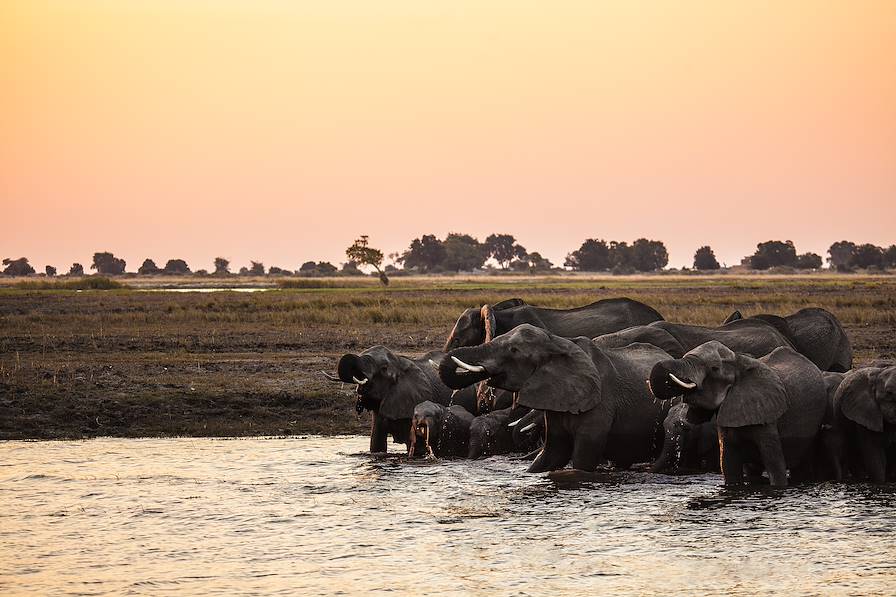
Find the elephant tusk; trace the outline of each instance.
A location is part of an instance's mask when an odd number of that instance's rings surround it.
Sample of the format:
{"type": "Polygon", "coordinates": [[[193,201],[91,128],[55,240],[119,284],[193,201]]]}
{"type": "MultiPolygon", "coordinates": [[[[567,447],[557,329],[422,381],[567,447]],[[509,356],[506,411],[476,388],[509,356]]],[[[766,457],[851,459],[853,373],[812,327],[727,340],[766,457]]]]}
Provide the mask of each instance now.
{"type": "Polygon", "coordinates": [[[509,427],[514,427],[519,424],[522,420],[522,417],[512,422],[507,425],[509,427]]]}
{"type": "Polygon", "coordinates": [[[520,432],[526,432],[536,427],[536,423],[533,422],[520,429],[520,432]]]}
{"type": "Polygon", "coordinates": [[[682,388],[690,390],[696,388],[697,384],[693,382],[685,382],[680,379],[673,374],[669,372],[669,376],[671,380],[682,388]]]}
{"type": "Polygon", "coordinates": [[[428,361],[431,366],[436,370],[438,371],[439,370],[439,366],[433,359],[429,359],[428,361]]]}
{"type": "Polygon", "coordinates": [[[369,381],[367,378],[361,379],[356,378],[358,377],[352,376],[353,381],[358,385],[360,386],[365,384],[369,381]]]}
{"type": "Polygon", "coordinates": [[[485,371],[484,367],[480,365],[471,365],[466,363],[454,356],[451,356],[451,358],[455,364],[459,367],[458,371],[460,372],[460,369],[475,373],[481,373],[485,371]]]}

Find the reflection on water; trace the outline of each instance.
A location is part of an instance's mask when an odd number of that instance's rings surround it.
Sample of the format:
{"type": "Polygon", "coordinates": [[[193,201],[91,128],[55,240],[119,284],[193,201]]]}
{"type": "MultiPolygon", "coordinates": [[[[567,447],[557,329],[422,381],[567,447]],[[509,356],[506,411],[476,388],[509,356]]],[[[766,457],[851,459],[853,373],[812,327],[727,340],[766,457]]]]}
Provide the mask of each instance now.
{"type": "Polygon", "coordinates": [[[504,458],[475,461],[407,462],[396,456],[375,459],[364,453],[367,437],[223,440],[197,439],[132,440],[104,439],[79,442],[0,442],[0,594],[32,593],[113,594],[331,594],[382,591],[451,594],[627,593],[632,594],[892,594],[896,581],[895,488],[825,484],[785,490],[724,490],[715,475],[676,478],[644,473],[606,474],[589,481],[563,482],[522,474],[527,463],[504,458]]]}

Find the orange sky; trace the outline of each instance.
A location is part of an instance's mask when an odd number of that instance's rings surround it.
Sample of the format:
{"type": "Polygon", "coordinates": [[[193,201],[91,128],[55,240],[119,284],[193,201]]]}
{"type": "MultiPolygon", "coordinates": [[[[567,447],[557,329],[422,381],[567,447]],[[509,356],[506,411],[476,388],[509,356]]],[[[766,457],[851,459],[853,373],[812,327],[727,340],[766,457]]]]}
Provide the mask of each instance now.
{"type": "Polygon", "coordinates": [[[28,256],[36,266],[88,263],[94,250],[112,250],[134,271],[143,259],[185,258],[194,269],[209,268],[215,255],[229,256],[238,267],[251,259],[294,269],[307,259],[344,261],[344,248],[361,233],[386,252],[403,250],[413,237],[426,234],[512,232],[526,247],[559,262],[586,237],[627,240],[645,236],[666,241],[673,265],[690,265],[695,247],[709,242],[722,262],[735,263],[764,239],[793,239],[799,250],[823,253],[831,242],[842,238],[888,245],[896,241],[896,1],[498,2],[183,0],[6,0],[0,8],[0,256],[28,256]]]}

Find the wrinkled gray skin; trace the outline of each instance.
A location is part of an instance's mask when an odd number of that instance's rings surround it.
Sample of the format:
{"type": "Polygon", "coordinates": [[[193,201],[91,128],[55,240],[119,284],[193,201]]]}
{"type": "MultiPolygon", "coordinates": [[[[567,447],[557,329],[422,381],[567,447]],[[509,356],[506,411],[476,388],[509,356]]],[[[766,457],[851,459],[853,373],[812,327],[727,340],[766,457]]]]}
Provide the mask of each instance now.
{"type": "Polygon", "coordinates": [[[392,435],[394,442],[409,445],[411,439],[409,433],[411,419],[416,405],[427,400],[444,405],[458,404],[469,411],[476,411],[476,398],[474,390],[466,390],[452,395],[452,390],[443,384],[429,361],[438,362],[444,354],[436,350],[418,359],[412,359],[395,354],[383,346],[373,346],[359,355],[350,353],[342,356],[338,365],[338,378],[345,383],[356,383],[355,378],[366,383],[356,385],[358,391],[356,409],[359,414],[364,410],[372,411],[372,423],[370,441],[370,452],[387,452],[387,436],[392,435]]]}
{"type": "Polygon", "coordinates": [[[848,472],[855,479],[866,478],[875,483],[882,483],[889,479],[896,479],[896,366],[872,366],[854,370],[845,375],[835,394],[833,402],[834,424],[831,430],[834,478],[838,480],[845,478],[848,472]]]}
{"type": "Polygon", "coordinates": [[[533,473],[562,469],[571,459],[573,468],[592,472],[605,457],[623,469],[635,462],[650,460],[656,456],[662,443],[661,424],[669,407],[651,398],[645,380],[654,364],[670,356],[652,345],[638,344],[619,349],[599,349],[587,338],[566,339],[534,326],[525,324],[480,346],[454,349],[442,360],[439,372],[447,386],[458,388],[487,379],[489,385],[517,393],[518,405],[545,411],[545,446],[528,470],[533,473]],[[459,359],[465,366],[458,365],[451,357],[459,359]]]}
{"type": "Polygon", "coordinates": [[[654,473],[667,472],[681,473],[711,471],[719,471],[719,445],[715,417],[704,420],[693,421],[689,414],[690,407],[682,402],[671,407],[663,423],[664,435],[663,447],[659,457],[652,464],[649,470],[654,473]]]}
{"type": "Polygon", "coordinates": [[[411,441],[408,451],[409,456],[430,454],[440,458],[466,457],[469,449],[470,428],[474,418],[467,410],[457,405],[448,407],[429,401],[425,401],[415,406],[411,427],[411,441]]]}
{"type": "Polygon", "coordinates": [[[511,422],[512,427],[513,441],[517,451],[526,454],[525,459],[533,460],[541,450],[544,444],[545,428],[545,422],[546,418],[544,412],[537,410],[529,410],[529,412],[516,422],[511,422]]]}
{"type": "MultiPolygon", "coordinates": [[[[759,314],[746,319],[762,321],[774,327],[788,339],[796,350],[807,357],[823,371],[846,372],[852,368],[853,354],[848,336],[837,318],[827,310],[820,308],[804,308],[791,315],[785,317],[769,314],[759,314]]],[[[744,319],[740,311],[735,311],[725,323],[744,319]]]]}
{"type": "Polygon", "coordinates": [[[510,453],[518,451],[513,435],[514,428],[508,426],[508,424],[521,418],[528,413],[530,409],[519,407],[509,407],[478,416],[474,419],[470,428],[470,440],[467,458],[474,459],[510,453]]]}
{"type": "Polygon", "coordinates": [[[826,410],[826,387],[821,373],[811,361],[791,348],[779,348],[760,359],[735,353],[719,342],[713,341],[697,347],[680,359],[671,359],[654,365],[649,378],[651,390],[655,396],[664,400],[680,395],[690,408],[717,413],[717,423],[721,453],[721,467],[727,485],[741,485],[745,465],[756,464],[763,466],[768,473],[771,485],[784,487],[788,484],[787,469],[791,469],[795,479],[805,475],[805,467],[811,469],[814,443],[826,410]]]}
{"type": "Polygon", "coordinates": [[[718,327],[710,327],[675,323],[664,321],[657,322],[644,326],[638,326],[595,338],[595,343],[602,348],[622,347],[634,342],[645,342],[661,348],[676,358],[680,358],[686,353],[704,343],[715,340],[735,351],[759,357],[768,354],[779,347],[792,347],[785,336],[773,327],[761,321],[749,319],[735,321],[718,327]]]}
{"type": "Polygon", "coordinates": [[[520,299],[512,299],[480,308],[465,310],[457,321],[446,342],[445,351],[467,346],[476,346],[486,341],[486,327],[491,325],[491,338],[508,332],[521,324],[529,324],[546,330],[558,336],[569,337],[585,336],[592,337],[664,319],[659,313],[647,305],[629,298],[615,298],[601,300],[585,306],[565,310],[541,308],[529,305],[520,299]]]}

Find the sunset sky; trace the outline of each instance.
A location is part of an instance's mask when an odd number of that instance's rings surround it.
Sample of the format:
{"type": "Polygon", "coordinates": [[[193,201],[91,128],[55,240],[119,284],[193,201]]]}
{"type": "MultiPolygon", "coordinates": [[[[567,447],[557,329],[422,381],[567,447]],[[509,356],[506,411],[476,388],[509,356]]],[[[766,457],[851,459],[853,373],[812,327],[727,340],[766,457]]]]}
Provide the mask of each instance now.
{"type": "Polygon", "coordinates": [[[587,237],[632,241],[641,236],[665,241],[672,266],[690,265],[697,246],[712,244],[720,261],[735,264],[761,240],[792,239],[800,250],[824,254],[831,241],[843,239],[887,245],[896,243],[896,1],[582,2],[203,0],[5,0],[0,8],[0,257],[27,256],[40,270],[47,262],[65,270],[75,260],[88,265],[93,251],[109,250],[126,259],[131,272],[145,259],[185,258],[193,269],[210,268],[214,256],[229,257],[237,268],[252,259],[295,270],[305,260],[345,261],[344,248],[362,233],[386,253],[402,250],[420,234],[508,232],[558,264],[587,237]]]}

